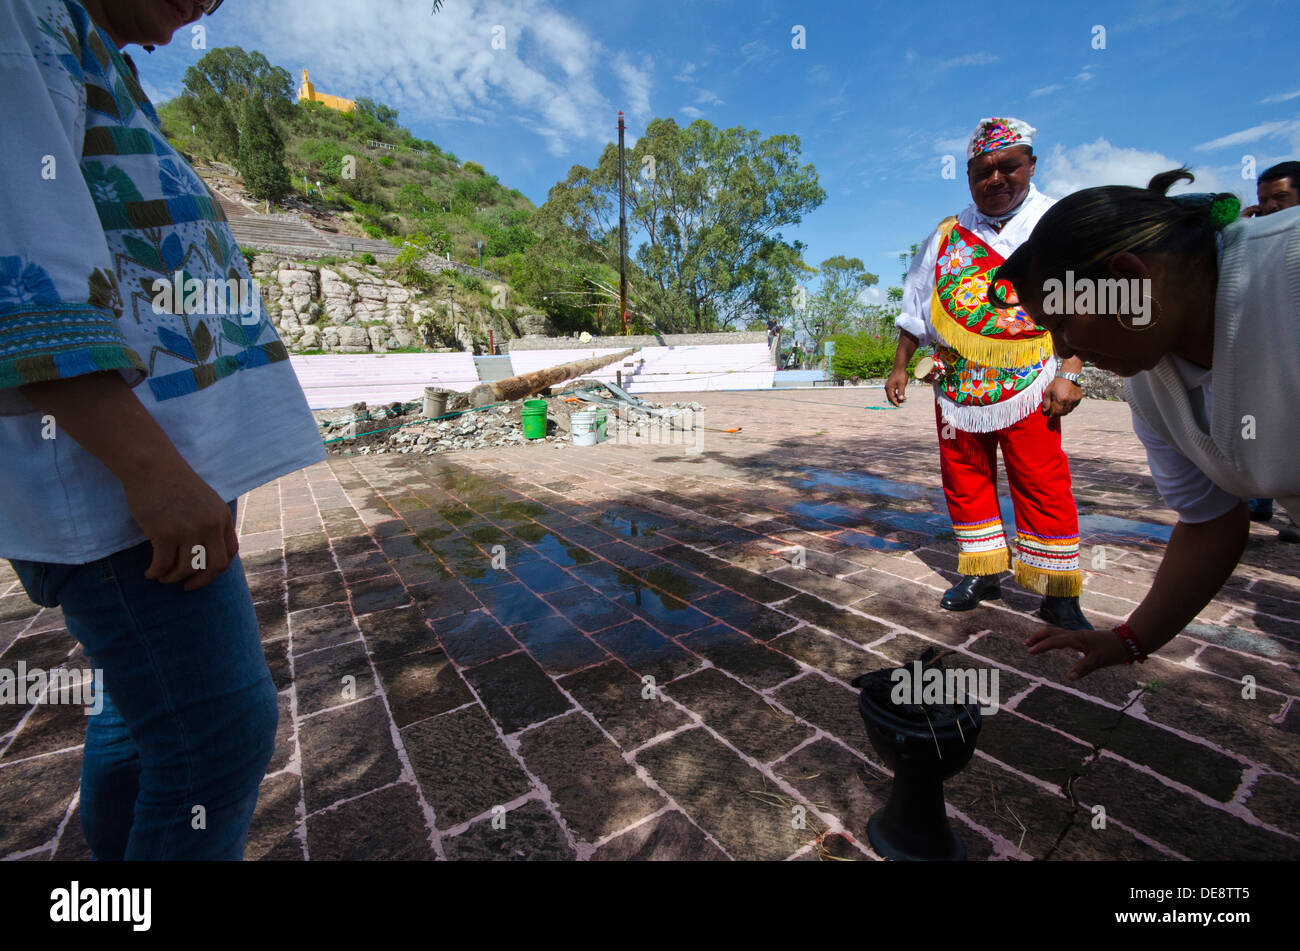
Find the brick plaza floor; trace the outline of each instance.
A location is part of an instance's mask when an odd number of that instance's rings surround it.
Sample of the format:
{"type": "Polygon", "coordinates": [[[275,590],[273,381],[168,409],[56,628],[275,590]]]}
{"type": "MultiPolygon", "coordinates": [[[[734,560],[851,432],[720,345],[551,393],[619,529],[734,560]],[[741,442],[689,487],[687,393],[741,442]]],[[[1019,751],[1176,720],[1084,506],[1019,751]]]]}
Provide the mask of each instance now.
{"type": "MultiPolygon", "coordinates": [[[[1242,565],[1193,626],[1144,665],[1106,669],[1071,685],[1068,655],[1029,656],[1022,645],[1040,598],[1004,581],[1004,599],[962,614],[939,610],[938,597],[955,577],[956,550],[939,487],[933,404],[923,387],[899,411],[886,408],[879,388],[690,394],[707,407],[698,445],[535,446],[445,454],[340,457],[251,492],[240,504],[241,548],[280,702],[280,733],[249,838],[247,859],[873,859],[865,824],[887,795],[890,777],[868,742],[849,683],[858,674],[914,658],[928,644],[952,650],[959,667],[998,667],[1002,709],[985,719],[973,763],[945,786],[950,815],[974,859],[1300,859],[1300,580],[1300,546],[1279,543],[1275,527],[1254,526],[1242,565]]],[[[1148,587],[1174,516],[1156,496],[1124,403],[1086,402],[1063,423],[1082,523],[1086,613],[1098,628],[1125,618],[1148,587]]],[[[88,859],[77,812],[84,713],[77,706],[0,706],[0,858],[88,859]]],[[[86,666],[58,611],[32,606],[6,563],[0,562],[0,666],[86,666]]]]}

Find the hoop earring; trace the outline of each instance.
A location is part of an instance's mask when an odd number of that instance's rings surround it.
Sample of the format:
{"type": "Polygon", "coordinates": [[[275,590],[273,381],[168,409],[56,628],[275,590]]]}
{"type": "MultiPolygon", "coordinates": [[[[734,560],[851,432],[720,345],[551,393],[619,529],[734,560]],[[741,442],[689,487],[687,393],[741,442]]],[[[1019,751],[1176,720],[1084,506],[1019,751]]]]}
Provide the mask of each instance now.
{"type": "Polygon", "coordinates": [[[1144,310],[1148,316],[1141,324],[1132,319],[1135,315],[1129,314],[1117,315],[1117,320],[1124,329],[1136,332],[1144,331],[1158,323],[1162,312],[1160,303],[1153,295],[1144,295],[1144,310]],[[1129,317],[1131,322],[1126,323],[1125,317],[1129,317]]]}

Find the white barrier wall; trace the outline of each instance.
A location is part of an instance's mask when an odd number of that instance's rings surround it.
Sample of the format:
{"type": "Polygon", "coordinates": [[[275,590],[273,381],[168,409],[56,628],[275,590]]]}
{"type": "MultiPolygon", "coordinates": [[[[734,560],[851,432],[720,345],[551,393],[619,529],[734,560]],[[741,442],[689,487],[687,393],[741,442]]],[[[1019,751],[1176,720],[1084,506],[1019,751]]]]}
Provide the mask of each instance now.
{"type": "MultiPolygon", "coordinates": [[[[641,349],[628,358],[584,376],[602,381],[615,382],[617,372],[622,370],[623,388],[633,393],[684,392],[714,390],[771,388],[774,371],[768,347],[764,343],[652,347],[641,349]]],[[[551,350],[523,350],[510,352],[511,364],[516,375],[596,356],[610,356],[625,348],[584,349],[571,348],[551,350]]]]}
{"type": "Polygon", "coordinates": [[[435,354],[330,354],[301,356],[291,355],[291,364],[306,394],[309,406],[314,410],[346,407],[361,400],[375,406],[396,401],[409,402],[422,399],[425,386],[436,386],[457,391],[467,391],[479,383],[473,356],[464,352],[435,354]]]}

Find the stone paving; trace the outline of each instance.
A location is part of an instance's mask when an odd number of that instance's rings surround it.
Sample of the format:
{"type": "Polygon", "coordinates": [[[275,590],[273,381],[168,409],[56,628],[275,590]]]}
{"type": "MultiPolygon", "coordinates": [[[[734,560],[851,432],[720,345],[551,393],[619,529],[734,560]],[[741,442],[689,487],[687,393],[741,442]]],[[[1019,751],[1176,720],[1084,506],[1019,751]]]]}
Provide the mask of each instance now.
{"type": "MultiPolygon", "coordinates": [[[[1254,526],[1243,564],[1195,624],[1145,665],[1106,669],[1072,685],[1064,653],[1031,658],[1022,646],[1039,599],[1005,582],[1004,599],[958,615],[936,605],[953,577],[957,553],[939,491],[933,402],[917,387],[903,410],[886,409],[879,388],[699,394],[707,427],[693,444],[526,447],[427,456],[339,457],[251,493],[240,506],[241,547],[281,703],[280,733],[248,842],[248,859],[872,859],[865,822],[888,794],[889,776],[868,742],[848,682],[860,673],[913,658],[928,644],[952,650],[962,666],[998,668],[1002,709],[985,719],[975,760],[946,786],[950,814],[975,859],[1300,859],[1300,708],[1300,547],[1277,542],[1275,527],[1254,526]]],[[[1084,530],[1085,610],[1098,627],[1126,617],[1149,584],[1173,516],[1156,497],[1124,404],[1087,402],[1064,423],[1084,530]]],[[[0,706],[0,858],[87,859],[76,808],[84,716],[79,708],[0,706]]],[[[84,664],[57,611],[32,606],[6,564],[0,576],[0,667],[84,664]]]]}

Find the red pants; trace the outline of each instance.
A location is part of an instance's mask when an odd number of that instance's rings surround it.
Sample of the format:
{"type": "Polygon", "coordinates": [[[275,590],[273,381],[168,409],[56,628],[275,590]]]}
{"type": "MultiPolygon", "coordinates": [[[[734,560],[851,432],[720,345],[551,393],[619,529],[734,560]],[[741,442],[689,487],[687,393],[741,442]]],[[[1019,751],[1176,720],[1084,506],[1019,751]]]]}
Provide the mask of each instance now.
{"type": "Polygon", "coordinates": [[[945,423],[935,403],[944,491],[959,548],[958,572],[965,575],[994,574],[1012,567],[997,496],[997,450],[1000,445],[1015,512],[1017,543],[1015,578],[1024,588],[1051,596],[1079,596],[1083,587],[1078,555],[1078,516],[1072,493],[1068,461],[1061,447],[1060,419],[1036,411],[1012,426],[990,433],[969,433],[945,423]]]}

